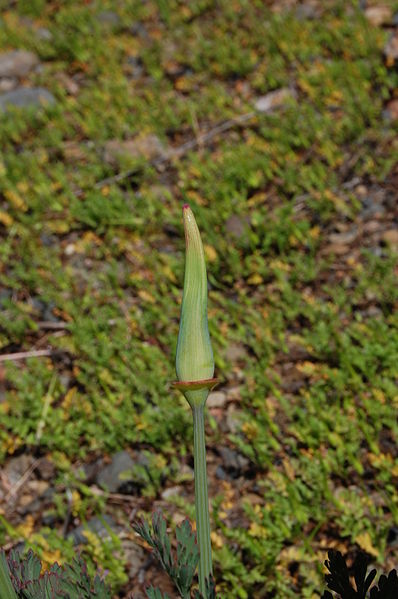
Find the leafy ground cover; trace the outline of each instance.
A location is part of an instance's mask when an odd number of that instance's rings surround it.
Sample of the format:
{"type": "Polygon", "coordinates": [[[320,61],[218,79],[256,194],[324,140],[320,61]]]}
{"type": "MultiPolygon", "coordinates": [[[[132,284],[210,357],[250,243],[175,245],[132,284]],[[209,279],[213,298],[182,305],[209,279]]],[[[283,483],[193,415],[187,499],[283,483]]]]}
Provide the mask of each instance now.
{"type": "Polygon", "coordinates": [[[0,483],[0,543],[10,548],[22,542],[37,549],[44,562],[71,560],[77,545],[89,563],[106,569],[116,597],[143,596],[144,585],[165,579],[137,541],[128,521],[159,506],[169,514],[171,527],[193,513],[192,446],[191,420],[184,399],[171,390],[183,275],[182,202],[190,202],[201,230],[208,262],[210,327],[221,386],[209,397],[208,443],[215,574],[221,597],[318,598],[327,549],[334,548],[352,556],[364,549],[371,563],[393,568],[398,536],[397,378],[398,374],[397,263],[397,137],[396,2],[371,3],[220,0],[83,2],[30,0],[3,3],[0,24],[0,304],[0,457],[3,467],[0,483]],[[33,89],[37,99],[18,109],[25,88],[33,89]],[[4,55],[16,50],[25,50],[5,66],[4,55]]]}

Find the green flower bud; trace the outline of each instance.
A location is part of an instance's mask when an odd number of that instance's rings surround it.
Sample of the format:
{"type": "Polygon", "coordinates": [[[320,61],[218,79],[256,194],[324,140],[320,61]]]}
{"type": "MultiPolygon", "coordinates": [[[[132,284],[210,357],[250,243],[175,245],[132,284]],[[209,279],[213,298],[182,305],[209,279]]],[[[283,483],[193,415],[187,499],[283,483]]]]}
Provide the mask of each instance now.
{"type": "Polygon", "coordinates": [[[208,329],[207,312],[207,282],[204,252],[199,231],[192,211],[188,205],[183,206],[183,216],[186,245],[186,256],[184,286],[176,359],[176,370],[178,379],[182,384],[176,384],[184,393],[190,404],[201,404],[205,402],[210,388],[217,382],[212,378],[214,373],[214,358],[208,329]]]}

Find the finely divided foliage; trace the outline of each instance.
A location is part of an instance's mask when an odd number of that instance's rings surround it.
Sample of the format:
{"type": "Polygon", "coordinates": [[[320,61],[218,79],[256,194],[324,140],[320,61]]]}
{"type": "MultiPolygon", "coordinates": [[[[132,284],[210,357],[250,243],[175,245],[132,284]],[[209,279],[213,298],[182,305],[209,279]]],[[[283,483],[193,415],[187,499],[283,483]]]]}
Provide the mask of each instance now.
{"type": "Polygon", "coordinates": [[[3,553],[0,565],[1,576],[0,581],[0,591],[2,599],[111,599],[110,590],[101,578],[97,575],[93,579],[88,575],[86,564],[77,556],[71,564],[60,565],[56,563],[51,566],[49,570],[42,573],[42,564],[40,560],[30,549],[24,557],[18,551],[12,550],[5,562],[3,553]],[[15,594],[13,594],[11,588],[3,585],[3,580],[8,577],[11,582],[15,594]]]}

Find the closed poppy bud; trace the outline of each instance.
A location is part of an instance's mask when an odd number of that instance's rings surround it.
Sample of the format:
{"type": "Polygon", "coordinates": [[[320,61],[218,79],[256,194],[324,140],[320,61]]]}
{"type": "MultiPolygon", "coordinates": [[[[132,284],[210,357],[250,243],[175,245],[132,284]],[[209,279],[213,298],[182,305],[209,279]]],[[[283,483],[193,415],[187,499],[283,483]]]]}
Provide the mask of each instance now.
{"type": "Polygon", "coordinates": [[[186,255],[184,285],[176,359],[176,369],[178,380],[182,383],[175,385],[182,389],[190,404],[205,403],[210,388],[216,383],[213,378],[214,370],[214,358],[208,329],[207,310],[207,279],[204,252],[199,231],[192,211],[188,205],[183,206],[183,216],[186,246],[186,255]]]}

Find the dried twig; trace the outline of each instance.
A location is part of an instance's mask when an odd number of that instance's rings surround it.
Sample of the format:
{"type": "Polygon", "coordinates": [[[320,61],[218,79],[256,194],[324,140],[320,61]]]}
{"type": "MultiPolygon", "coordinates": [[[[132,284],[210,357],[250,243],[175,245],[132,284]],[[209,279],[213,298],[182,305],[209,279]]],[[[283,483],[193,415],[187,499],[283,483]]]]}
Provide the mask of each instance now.
{"type": "Polygon", "coordinates": [[[27,481],[30,477],[33,472],[41,461],[41,458],[36,458],[32,463],[25,472],[19,479],[11,488],[5,497],[5,504],[9,503],[11,499],[13,499],[18,492],[21,488],[27,481]]]}
{"type": "Polygon", "coordinates": [[[59,352],[59,350],[51,350],[31,350],[29,351],[12,353],[0,355],[0,362],[23,360],[29,358],[36,357],[51,356],[59,352]]]}
{"type": "Polygon", "coordinates": [[[36,323],[40,329],[51,330],[62,330],[66,329],[69,325],[69,323],[67,322],[59,321],[61,322],[44,321],[40,321],[36,323]]]}
{"type": "MultiPolygon", "coordinates": [[[[180,159],[188,152],[194,148],[201,147],[207,144],[220,134],[225,132],[233,128],[244,124],[256,116],[257,112],[253,112],[243,114],[219,124],[207,132],[197,136],[178,147],[170,150],[164,155],[160,156],[151,160],[149,164],[154,167],[158,167],[174,159],[180,159]]],[[[108,185],[120,182],[130,177],[136,173],[138,169],[134,168],[106,178],[97,182],[94,186],[95,189],[100,189],[108,185]]],[[[80,198],[84,193],[83,189],[78,189],[75,193],[80,198]]]]}

